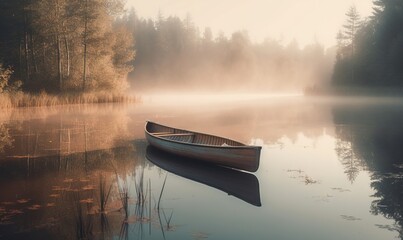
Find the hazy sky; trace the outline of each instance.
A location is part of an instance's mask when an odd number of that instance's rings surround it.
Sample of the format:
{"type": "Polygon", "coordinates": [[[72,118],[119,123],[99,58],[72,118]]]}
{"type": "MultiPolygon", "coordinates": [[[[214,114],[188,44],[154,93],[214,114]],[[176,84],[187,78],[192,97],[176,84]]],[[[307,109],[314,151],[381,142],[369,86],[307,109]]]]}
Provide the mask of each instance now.
{"type": "Polygon", "coordinates": [[[372,11],[372,0],[127,0],[130,7],[133,6],[136,10],[139,16],[145,18],[156,18],[160,10],[164,16],[174,15],[184,18],[187,14],[191,15],[194,22],[202,32],[205,27],[211,27],[215,35],[221,30],[228,35],[233,32],[239,30],[247,30],[252,40],[257,41],[261,41],[267,37],[282,41],[286,44],[295,38],[299,42],[300,46],[314,42],[316,40],[328,46],[335,44],[335,37],[337,32],[345,20],[345,13],[351,5],[355,5],[363,18],[370,15],[372,11]]]}

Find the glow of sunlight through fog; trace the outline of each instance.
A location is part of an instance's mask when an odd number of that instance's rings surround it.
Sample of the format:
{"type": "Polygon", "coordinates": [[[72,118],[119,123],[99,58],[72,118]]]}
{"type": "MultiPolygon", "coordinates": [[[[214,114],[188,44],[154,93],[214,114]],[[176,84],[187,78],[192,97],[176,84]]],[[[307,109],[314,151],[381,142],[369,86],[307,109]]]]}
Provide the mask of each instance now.
{"type": "Polygon", "coordinates": [[[159,104],[176,104],[185,105],[204,104],[218,103],[216,104],[224,103],[228,103],[242,101],[266,100],[284,98],[289,99],[293,97],[302,97],[304,94],[297,92],[281,93],[269,94],[247,93],[229,93],[215,94],[199,92],[185,93],[170,92],[166,91],[167,92],[155,92],[151,94],[143,95],[142,100],[146,102],[151,102],[159,104]]]}
{"type": "Polygon", "coordinates": [[[189,14],[195,24],[202,32],[205,27],[211,27],[216,36],[218,32],[222,31],[228,36],[233,32],[240,30],[247,30],[252,40],[257,41],[261,41],[267,37],[277,39],[286,44],[295,38],[301,46],[317,41],[329,47],[335,44],[335,37],[337,32],[342,26],[346,18],[345,14],[350,6],[355,5],[363,18],[367,17],[371,14],[373,5],[371,0],[286,0],[279,1],[271,0],[242,0],[238,1],[228,0],[155,0],[151,1],[147,0],[128,0],[127,7],[134,7],[140,17],[147,18],[156,18],[160,11],[164,17],[175,15],[183,19],[189,14]]]}

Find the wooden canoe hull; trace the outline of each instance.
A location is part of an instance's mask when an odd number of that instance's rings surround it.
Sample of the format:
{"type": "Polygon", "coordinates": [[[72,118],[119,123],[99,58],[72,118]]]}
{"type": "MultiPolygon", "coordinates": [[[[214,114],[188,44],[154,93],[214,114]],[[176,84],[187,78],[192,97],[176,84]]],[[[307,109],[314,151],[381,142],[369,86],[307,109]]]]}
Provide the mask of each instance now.
{"type": "Polygon", "coordinates": [[[148,146],[146,152],[147,159],[159,167],[167,171],[182,177],[195,181],[220,190],[228,194],[236,197],[246,202],[255,206],[261,206],[259,183],[258,179],[252,174],[224,167],[208,164],[188,158],[180,157],[176,155],[168,154],[152,146],[148,146]]]}
{"type": "Polygon", "coordinates": [[[158,135],[154,135],[152,131],[154,124],[165,127],[164,130],[169,127],[147,121],[145,132],[146,138],[151,145],[157,148],[167,152],[181,156],[205,161],[210,163],[253,172],[257,171],[259,164],[261,147],[255,146],[247,146],[232,140],[196,132],[172,128],[168,129],[170,132],[182,134],[189,133],[195,134],[195,138],[205,141],[228,142],[237,146],[228,146],[201,144],[195,144],[188,141],[184,142],[179,140],[174,140],[167,138],[159,137],[158,135]],[[153,126],[149,127],[151,123],[153,126]]]}

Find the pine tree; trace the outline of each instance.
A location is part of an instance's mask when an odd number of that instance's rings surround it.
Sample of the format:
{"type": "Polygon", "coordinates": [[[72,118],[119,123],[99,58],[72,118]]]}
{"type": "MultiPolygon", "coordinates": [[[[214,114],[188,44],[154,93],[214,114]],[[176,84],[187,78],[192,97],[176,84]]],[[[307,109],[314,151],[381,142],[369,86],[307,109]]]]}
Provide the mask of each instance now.
{"type": "Polygon", "coordinates": [[[347,41],[350,46],[351,54],[352,58],[354,56],[355,50],[355,42],[358,30],[360,29],[362,23],[361,20],[360,16],[355,6],[351,6],[347,12],[346,15],[347,17],[346,24],[343,25],[344,29],[344,37],[347,41]]]}
{"type": "Polygon", "coordinates": [[[336,36],[337,44],[337,50],[336,61],[332,78],[333,84],[338,85],[342,85],[346,84],[348,85],[355,84],[355,75],[356,69],[355,69],[357,37],[362,24],[359,14],[355,6],[351,6],[348,10],[346,14],[347,17],[346,22],[341,30],[340,29],[336,36]]]}

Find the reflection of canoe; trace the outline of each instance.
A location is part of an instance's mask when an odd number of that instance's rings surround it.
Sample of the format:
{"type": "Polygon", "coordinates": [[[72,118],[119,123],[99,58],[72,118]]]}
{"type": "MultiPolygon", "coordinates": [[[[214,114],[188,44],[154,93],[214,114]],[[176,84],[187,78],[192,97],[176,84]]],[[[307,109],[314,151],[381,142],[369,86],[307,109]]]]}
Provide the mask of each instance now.
{"type": "Polygon", "coordinates": [[[170,127],[147,121],[145,129],[145,135],[150,144],[162,150],[185,157],[202,160],[208,162],[233,168],[254,172],[258,170],[261,147],[255,146],[248,146],[239,142],[224,138],[211,135],[184,130],[170,127]]]}
{"type": "Polygon", "coordinates": [[[190,179],[207,185],[223,191],[255,206],[261,206],[259,186],[259,181],[253,174],[219,166],[208,164],[198,161],[193,161],[193,159],[181,157],[161,151],[151,146],[148,146],[146,152],[147,159],[159,167],[165,170],[188,179],[190,179]]]}

